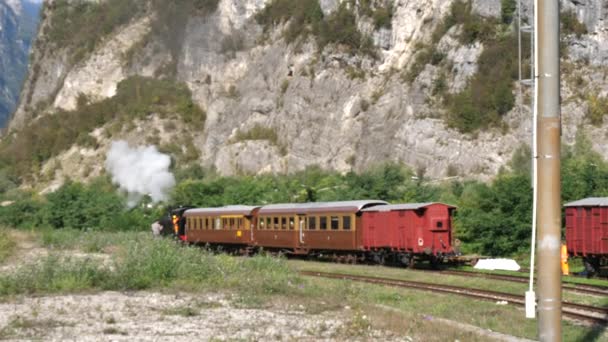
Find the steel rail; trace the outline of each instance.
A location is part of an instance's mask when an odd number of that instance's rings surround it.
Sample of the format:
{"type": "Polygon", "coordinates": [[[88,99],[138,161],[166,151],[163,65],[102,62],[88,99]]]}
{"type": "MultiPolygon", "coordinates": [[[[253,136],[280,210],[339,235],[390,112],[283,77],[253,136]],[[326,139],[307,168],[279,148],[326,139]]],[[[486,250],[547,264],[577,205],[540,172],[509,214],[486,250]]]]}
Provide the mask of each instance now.
{"type": "MultiPolygon", "coordinates": [[[[479,289],[474,289],[455,286],[429,283],[414,281],[347,274],[312,271],[300,271],[300,275],[327,278],[348,280],[376,284],[397,287],[409,288],[451,294],[484,300],[499,301],[505,301],[510,304],[521,306],[525,306],[525,297],[518,295],[479,289]]],[[[603,308],[568,302],[564,301],[562,311],[564,315],[572,319],[579,320],[594,324],[600,324],[604,325],[608,324],[608,308],[603,308]]]]}
{"type": "MultiPolygon", "coordinates": [[[[493,274],[467,271],[449,270],[443,270],[441,271],[424,271],[431,273],[438,272],[436,273],[460,276],[471,276],[481,278],[500,280],[523,283],[527,283],[529,279],[515,275],[493,274]]],[[[585,294],[589,294],[601,296],[608,296],[608,287],[597,285],[573,284],[564,284],[562,288],[569,291],[585,294]]]]}

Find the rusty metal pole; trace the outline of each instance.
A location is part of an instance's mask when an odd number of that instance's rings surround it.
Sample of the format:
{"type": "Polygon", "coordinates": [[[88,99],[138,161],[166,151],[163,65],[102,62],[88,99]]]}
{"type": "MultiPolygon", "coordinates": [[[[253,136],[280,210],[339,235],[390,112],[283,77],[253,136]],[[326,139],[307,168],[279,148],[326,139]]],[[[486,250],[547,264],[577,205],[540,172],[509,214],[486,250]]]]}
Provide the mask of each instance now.
{"type": "Polygon", "coordinates": [[[562,341],[561,314],[561,281],[560,258],[561,230],[560,141],[561,130],[560,97],[559,42],[559,0],[537,0],[538,22],[538,49],[539,67],[536,75],[538,83],[538,154],[538,192],[539,196],[538,205],[538,240],[537,244],[538,262],[538,332],[540,341],[562,341]]]}

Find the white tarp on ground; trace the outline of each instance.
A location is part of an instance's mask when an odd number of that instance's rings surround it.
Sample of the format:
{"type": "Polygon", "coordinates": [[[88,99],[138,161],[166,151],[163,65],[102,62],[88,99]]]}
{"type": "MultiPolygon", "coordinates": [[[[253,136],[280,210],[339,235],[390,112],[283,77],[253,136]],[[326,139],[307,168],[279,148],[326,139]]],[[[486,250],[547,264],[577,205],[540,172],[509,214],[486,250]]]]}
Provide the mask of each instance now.
{"type": "Polygon", "coordinates": [[[511,259],[483,259],[478,261],[474,267],[475,269],[496,270],[501,270],[516,271],[520,270],[520,267],[515,260],[511,259]]]}

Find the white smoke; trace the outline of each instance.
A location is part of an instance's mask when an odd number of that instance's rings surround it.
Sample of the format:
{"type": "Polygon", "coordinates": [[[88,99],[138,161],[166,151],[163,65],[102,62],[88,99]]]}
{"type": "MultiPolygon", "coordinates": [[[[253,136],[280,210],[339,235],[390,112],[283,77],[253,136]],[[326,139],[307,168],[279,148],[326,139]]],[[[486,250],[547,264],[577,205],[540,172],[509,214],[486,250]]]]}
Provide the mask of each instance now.
{"type": "Polygon", "coordinates": [[[128,193],[128,202],[129,206],[133,206],[138,203],[144,195],[149,195],[154,202],[166,200],[169,192],[175,184],[175,179],[173,175],[169,170],[171,160],[169,156],[159,152],[155,146],[139,147],[131,148],[126,141],[113,141],[111,147],[107,155],[105,166],[106,170],[112,175],[112,182],[119,185],[121,189],[128,193]]]}

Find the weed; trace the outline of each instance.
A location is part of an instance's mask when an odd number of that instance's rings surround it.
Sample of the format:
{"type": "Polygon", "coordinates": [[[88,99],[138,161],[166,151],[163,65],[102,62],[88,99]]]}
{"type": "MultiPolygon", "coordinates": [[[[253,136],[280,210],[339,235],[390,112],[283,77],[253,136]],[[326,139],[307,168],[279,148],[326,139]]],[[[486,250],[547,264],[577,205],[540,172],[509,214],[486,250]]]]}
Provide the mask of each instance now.
{"type": "Polygon", "coordinates": [[[289,87],[289,80],[286,79],[282,81],[280,89],[281,94],[284,95],[288,89],[289,87]]]}
{"type": "Polygon", "coordinates": [[[199,315],[200,311],[199,309],[194,308],[190,305],[184,305],[186,306],[181,306],[165,309],[161,312],[166,315],[170,315],[186,317],[193,317],[199,315]]]}
{"type": "Polygon", "coordinates": [[[268,140],[272,145],[279,146],[279,139],[275,129],[257,124],[249,130],[245,132],[237,131],[234,141],[235,142],[250,140],[268,140]]]}
{"type": "Polygon", "coordinates": [[[129,334],[114,327],[107,327],[109,328],[104,328],[102,332],[107,335],[121,335],[125,336],[129,334]]]}

